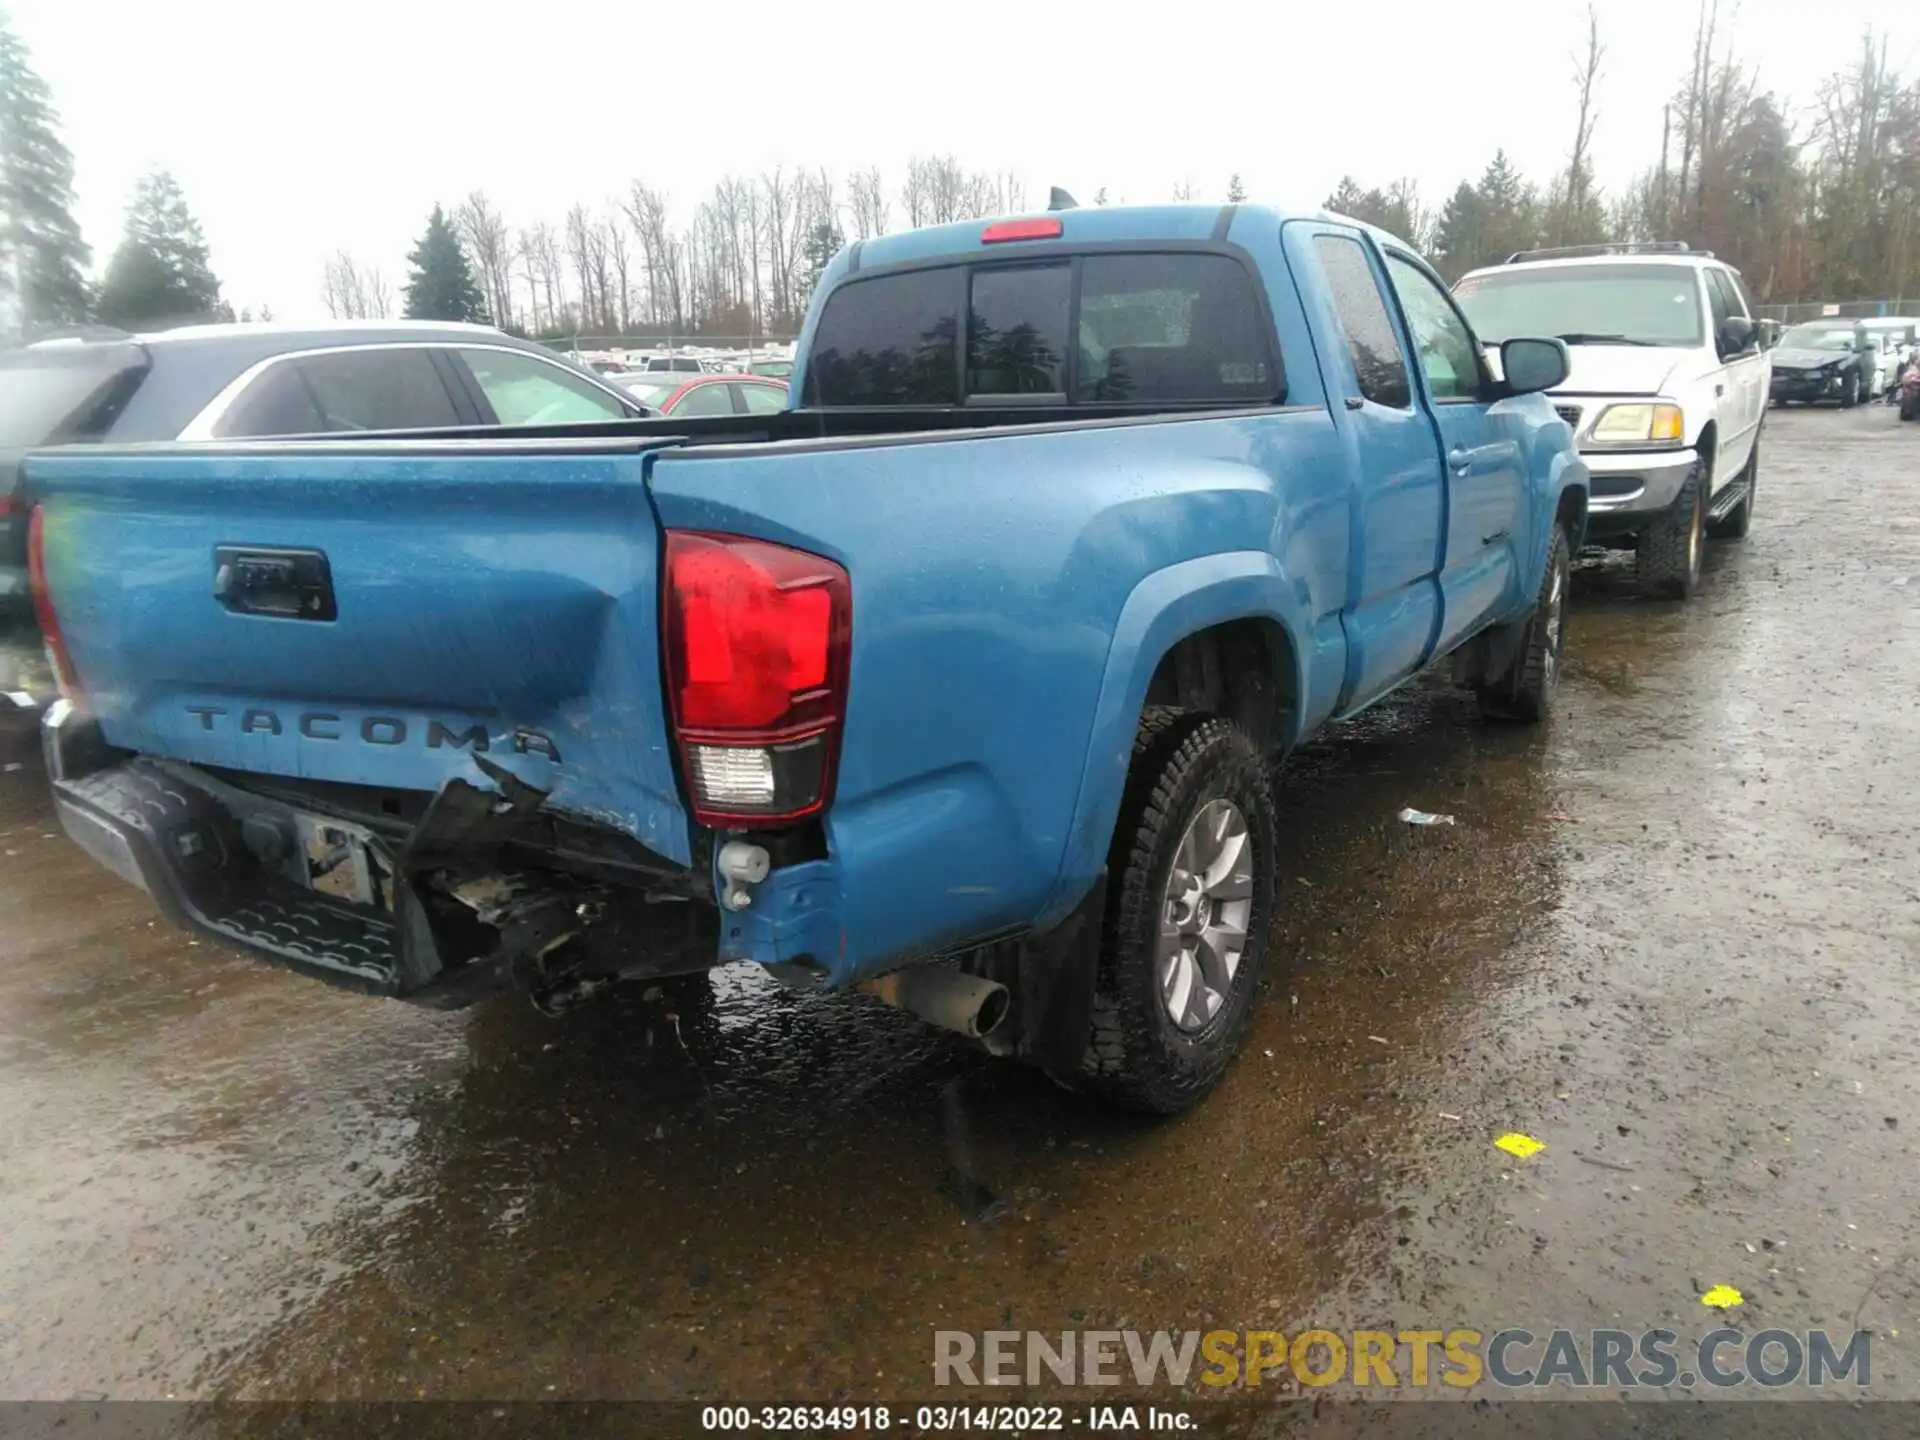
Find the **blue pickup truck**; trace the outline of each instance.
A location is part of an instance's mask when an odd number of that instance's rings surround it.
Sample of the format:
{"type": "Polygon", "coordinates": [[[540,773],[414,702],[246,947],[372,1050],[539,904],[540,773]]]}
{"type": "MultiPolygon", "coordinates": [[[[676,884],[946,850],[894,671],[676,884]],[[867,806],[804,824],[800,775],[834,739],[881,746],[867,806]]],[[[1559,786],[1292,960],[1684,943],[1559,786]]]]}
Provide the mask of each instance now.
{"type": "Polygon", "coordinates": [[[445,1007],[513,986],[551,1009],[620,977],[671,984],[726,962],[755,962],[792,985],[859,988],[1112,1101],[1158,1113],[1187,1107],[1221,1075],[1248,1021],[1276,901],[1274,761],[1327,720],[1359,711],[1443,656],[1494,716],[1539,721],[1556,692],[1568,565],[1587,524],[1588,476],[1544,391],[1565,378],[1561,342],[1515,338],[1485,353],[1434,273],[1400,240],[1349,221],[1245,205],[1070,210],[872,238],[840,253],[816,287],[783,414],[44,450],[25,460],[33,589],[63,695],[43,720],[47,764],[67,833],[184,927],[335,984],[445,1007]]]}

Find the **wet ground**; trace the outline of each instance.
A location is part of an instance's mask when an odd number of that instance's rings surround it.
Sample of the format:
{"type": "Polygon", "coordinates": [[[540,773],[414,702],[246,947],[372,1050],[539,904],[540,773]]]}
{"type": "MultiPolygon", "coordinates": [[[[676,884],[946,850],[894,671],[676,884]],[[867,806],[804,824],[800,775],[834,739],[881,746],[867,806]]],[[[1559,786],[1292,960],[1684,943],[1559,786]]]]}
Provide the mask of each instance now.
{"type": "Polygon", "coordinates": [[[1920,1397],[1920,1170],[1920,703],[1920,431],[1877,408],[1770,416],[1754,534],[1711,551],[1704,597],[1685,607],[1630,599],[1619,561],[1579,570],[1562,709],[1546,734],[1482,726],[1463,697],[1426,685],[1316,743],[1283,777],[1287,887],[1268,991],[1238,1064],[1201,1109],[1170,1124],[1120,1121],[867,1002],[825,1003],[727,973],[710,1011],[627,995],[554,1022],[508,1000],[445,1016],[334,993],[184,938],[56,835],[32,760],[0,777],[0,1397],[885,1399],[929,1395],[934,1329],[1580,1327],[1713,1329],[1705,1288],[1738,1286],[1745,1328],[1872,1327],[1874,1393],[1920,1397]],[[1005,1202],[990,1224],[941,1183],[956,1161],[1005,1202]],[[1416,830],[1393,818],[1404,805],[1454,815],[1455,826],[1416,830]],[[1491,1147],[1508,1130],[1547,1144],[1523,1163],[1491,1147]]]}

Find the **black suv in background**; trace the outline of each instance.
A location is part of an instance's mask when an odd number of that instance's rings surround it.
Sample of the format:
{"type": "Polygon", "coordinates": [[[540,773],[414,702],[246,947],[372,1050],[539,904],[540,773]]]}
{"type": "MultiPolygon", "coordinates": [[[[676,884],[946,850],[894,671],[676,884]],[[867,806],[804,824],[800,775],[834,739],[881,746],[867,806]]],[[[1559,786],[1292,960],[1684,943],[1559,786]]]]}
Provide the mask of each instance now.
{"type": "Polygon", "coordinates": [[[644,413],[634,396],[552,351],[485,326],[421,322],[370,321],[308,326],[277,324],[199,325],[139,335],[93,328],[0,351],[0,698],[0,707],[36,707],[50,698],[26,574],[27,515],[19,486],[19,460],[26,451],[59,444],[255,438],[356,430],[429,428],[465,424],[536,424],[630,418],[644,413]]]}

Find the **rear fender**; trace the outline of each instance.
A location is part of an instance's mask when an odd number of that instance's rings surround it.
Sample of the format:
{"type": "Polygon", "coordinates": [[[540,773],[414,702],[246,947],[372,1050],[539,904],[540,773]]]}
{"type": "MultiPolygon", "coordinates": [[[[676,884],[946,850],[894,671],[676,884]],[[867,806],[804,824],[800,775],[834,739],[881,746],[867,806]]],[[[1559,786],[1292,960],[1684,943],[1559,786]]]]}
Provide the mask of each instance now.
{"type": "Polygon", "coordinates": [[[1288,638],[1294,666],[1293,693],[1300,698],[1277,741],[1284,748],[1297,741],[1300,716],[1308,711],[1307,602],[1301,588],[1286,578],[1274,556],[1264,551],[1239,551],[1199,557],[1148,574],[1130,593],[1116,624],[1099,695],[1088,753],[1058,879],[1035,928],[1043,930],[1067,917],[1105,868],[1148,687],[1161,661],[1182,638],[1238,619],[1276,620],[1288,638]]]}

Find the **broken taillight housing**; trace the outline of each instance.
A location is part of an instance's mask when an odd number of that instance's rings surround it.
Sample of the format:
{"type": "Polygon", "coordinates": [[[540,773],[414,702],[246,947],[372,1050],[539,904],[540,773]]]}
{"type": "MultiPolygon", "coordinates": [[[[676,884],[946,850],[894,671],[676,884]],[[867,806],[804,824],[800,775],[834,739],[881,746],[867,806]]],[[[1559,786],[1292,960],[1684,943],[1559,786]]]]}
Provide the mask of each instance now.
{"type": "Polygon", "coordinates": [[[63,697],[76,701],[81,698],[80,684],[63,636],[46,577],[44,549],[44,511],[37,505],[31,509],[28,519],[27,553],[30,590],[48,661],[63,697]]]}
{"type": "Polygon", "coordinates": [[[663,620],[665,661],[673,725],[695,817],[702,825],[738,828],[789,822],[822,811],[830,798],[845,707],[850,639],[851,584],[844,567],[812,553],[742,536],[671,530],[666,534],[663,620]]]}

